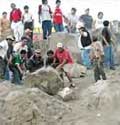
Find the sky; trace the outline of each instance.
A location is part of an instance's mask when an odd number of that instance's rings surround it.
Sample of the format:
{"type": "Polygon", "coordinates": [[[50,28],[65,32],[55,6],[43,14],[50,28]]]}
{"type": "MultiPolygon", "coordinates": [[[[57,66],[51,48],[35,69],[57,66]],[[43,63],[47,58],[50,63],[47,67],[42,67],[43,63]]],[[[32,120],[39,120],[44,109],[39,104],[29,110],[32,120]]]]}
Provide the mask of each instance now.
{"type": "MultiPolygon", "coordinates": [[[[65,15],[69,13],[71,8],[74,7],[76,7],[78,11],[77,10],[77,15],[81,15],[83,14],[85,9],[88,8],[90,8],[90,13],[94,18],[95,19],[97,15],[98,12],[100,11],[104,12],[104,19],[113,20],[120,20],[120,13],[119,15],[120,9],[120,0],[60,0],[62,1],[61,6],[61,8],[62,10],[65,15]]],[[[35,25],[37,26],[39,25],[38,20],[38,14],[37,16],[38,9],[38,5],[41,4],[41,0],[0,0],[0,5],[1,3],[0,10],[0,15],[3,11],[7,11],[9,13],[11,9],[10,7],[10,3],[16,3],[17,7],[22,9],[23,11],[23,6],[25,5],[29,5],[30,9],[31,14],[32,13],[35,20],[35,25]]],[[[55,1],[57,0],[48,0],[50,7],[51,5],[52,11],[54,11],[55,5],[55,1]]]]}

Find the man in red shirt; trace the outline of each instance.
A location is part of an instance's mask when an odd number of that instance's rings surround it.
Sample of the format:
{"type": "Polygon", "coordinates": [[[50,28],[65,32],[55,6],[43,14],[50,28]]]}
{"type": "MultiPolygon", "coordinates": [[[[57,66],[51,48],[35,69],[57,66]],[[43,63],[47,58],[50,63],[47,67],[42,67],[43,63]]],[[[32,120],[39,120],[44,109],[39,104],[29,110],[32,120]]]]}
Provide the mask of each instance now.
{"type": "Polygon", "coordinates": [[[17,9],[15,4],[13,2],[11,5],[12,10],[10,14],[11,28],[13,31],[14,35],[16,39],[16,41],[20,41],[21,37],[23,36],[23,25],[21,20],[22,16],[22,13],[20,9],[17,9]]]}
{"type": "Polygon", "coordinates": [[[56,32],[62,32],[64,30],[63,25],[63,16],[62,12],[60,8],[61,2],[62,1],[58,0],[56,2],[56,6],[55,11],[53,15],[53,19],[54,27],[56,32]]]}
{"type": "MultiPolygon", "coordinates": [[[[67,64],[71,64],[72,67],[73,61],[73,60],[68,50],[64,48],[63,44],[62,43],[58,43],[57,45],[57,49],[55,50],[54,57],[54,61],[55,63],[57,59],[59,62],[59,64],[56,68],[57,70],[62,72],[62,74],[60,75],[63,79],[63,74],[64,72],[67,77],[70,83],[71,82],[72,82],[72,79],[69,72],[65,67],[67,64]]],[[[74,87],[76,86],[72,83],[71,83],[70,87],[74,87]]]]}

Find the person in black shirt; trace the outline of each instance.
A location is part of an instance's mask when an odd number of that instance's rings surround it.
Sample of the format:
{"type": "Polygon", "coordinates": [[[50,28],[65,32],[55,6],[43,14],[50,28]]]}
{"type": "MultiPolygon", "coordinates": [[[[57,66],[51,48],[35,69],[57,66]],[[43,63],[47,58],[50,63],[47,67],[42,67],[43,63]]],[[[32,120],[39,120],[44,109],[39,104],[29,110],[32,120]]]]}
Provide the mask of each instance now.
{"type": "Polygon", "coordinates": [[[91,68],[91,64],[90,57],[89,58],[91,43],[92,43],[91,38],[89,32],[85,29],[87,28],[81,27],[79,28],[78,29],[80,33],[79,42],[78,40],[78,45],[81,50],[81,56],[83,65],[87,67],[89,70],[91,68]]]}
{"type": "Polygon", "coordinates": [[[53,63],[54,61],[54,51],[52,50],[48,50],[47,53],[46,65],[49,66],[53,66],[51,67],[55,68],[59,65],[59,61],[57,59],[55,63],[53,63]]]}
{"type": "Polygon", "coordinates": [[[102,42],[104,49],[105,57],[104,55],[105,59],[104,57],[104,62],[106,66],[110,67],[110,69],[115,70],[114,63],[114,57],[112,43],[113,43],[112,38],[112,36],[109,27],[108,29],[109,25],[109,20],[108,22],[107,20],[103,22],[104,27],[102,31],[102,38],[103,38],[102,42]]]}
{"type": "Polygon", "coordinates": [[[41,51],[39,50],[35,50],[35,52],[28,61],[26,68],[27,66],[27,70],[30,70],[28,71],[33,72],[40,68],[42,68],[44,65],[44,61],[41,55],[41,51]]]}

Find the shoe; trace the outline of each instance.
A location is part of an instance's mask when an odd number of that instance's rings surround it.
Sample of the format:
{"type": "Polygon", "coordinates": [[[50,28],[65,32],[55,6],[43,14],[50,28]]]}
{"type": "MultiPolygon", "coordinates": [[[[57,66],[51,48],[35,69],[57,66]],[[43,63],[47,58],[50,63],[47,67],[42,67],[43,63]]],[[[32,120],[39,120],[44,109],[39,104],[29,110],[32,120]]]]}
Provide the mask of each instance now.
{"type": "Polygon", "coordinates": [[[51,38],[51,34],[50,36],[49,34],[48,39],[51,38]]]}
{"type": "Polygon", "coordinates": [[[76,87],[74,83],[71,83],[69,87],[70,88],[75,88],[76,87]]]}
{"type": "Polygon", "coordinates": [[[115,67],[110,67],[110,70],[116,70],[115,67]]]}

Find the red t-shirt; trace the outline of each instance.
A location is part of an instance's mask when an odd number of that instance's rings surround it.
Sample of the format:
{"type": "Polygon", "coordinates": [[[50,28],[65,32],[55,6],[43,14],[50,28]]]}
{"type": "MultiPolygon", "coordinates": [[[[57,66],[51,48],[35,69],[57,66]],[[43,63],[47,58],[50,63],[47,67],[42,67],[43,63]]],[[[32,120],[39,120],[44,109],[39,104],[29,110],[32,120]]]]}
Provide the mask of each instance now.
{"type": "Polygon", "coordinates": [[[63,16],[61,9],[58,7],[56,7],[53,17],[53,23],[56,24],[62,24],[63,22],[62,16],[63,16]]]}
{"type": "Polygon", "coordinates": [[[11,11],[10,16],[10,20],[11,22],[14,21],[12,22],[17,22],[21,20],[22,14],[21,10],[19,9],[15,9],[11,11]]]}
{"type": "Polygon", "coordinates": [[[63,63],[64,60],[67,60],[67,64],[72,64],[73,62],[73,60],[68,50],[66,49],[65,48],[63,52],[58,51],[60,50],[58,49],[56,49],[54,56],[56,58],[57,58],[60,64],[63,63]]]}

